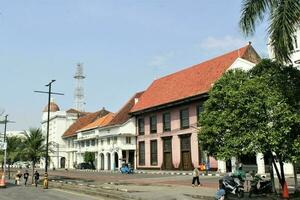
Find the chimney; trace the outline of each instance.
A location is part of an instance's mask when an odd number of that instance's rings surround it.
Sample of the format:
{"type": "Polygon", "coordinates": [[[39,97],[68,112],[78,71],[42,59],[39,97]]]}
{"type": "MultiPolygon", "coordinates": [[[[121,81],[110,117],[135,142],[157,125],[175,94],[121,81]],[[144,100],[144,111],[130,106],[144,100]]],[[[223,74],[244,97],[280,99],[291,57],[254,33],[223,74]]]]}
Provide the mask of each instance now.
{"type": "Polygon", "coordinates": [[[134,98],[134,104],[138,103],[139,99],[140,98],[134,98]]]}

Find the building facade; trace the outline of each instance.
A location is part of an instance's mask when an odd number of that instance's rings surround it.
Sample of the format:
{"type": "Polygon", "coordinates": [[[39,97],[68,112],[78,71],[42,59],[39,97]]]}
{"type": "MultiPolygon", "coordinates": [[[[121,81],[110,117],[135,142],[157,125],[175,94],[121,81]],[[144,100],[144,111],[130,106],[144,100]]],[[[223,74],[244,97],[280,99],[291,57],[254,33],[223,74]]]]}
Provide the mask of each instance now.
{"type": "MultiPolygon", "coordinates": [[[[58,105],[52,99],[50,103],[50,107],[49,130],[49,146],[51,150],[49,154],[50,159],[49,166],[51,168],[65,168],[66,166],[67,146],[65,142],[61,137],[66,130],[76,121],[81,113],[73,109],[65,111],[61,111],[58,105]]],[[[42,118],[41,127],[43,135],[46,137],[47,132],[48,106],[45,106],[43,111],[42,118]]],[[[41,162],[41,167],[45,167],[45,161],[43,158],[41,162]]]]}
{"type": "MultiPolygon", "coordinates": [[[[85,152],[93,152],[95,156],[94,166],[99,170],[116,170],[120,168],[124,162],[134,166],[135,162],[135,156],[136,142],[135,138],[136,132],[135,123],[135,118],[130,116],[129,112],[134,105],[143,92],[141,92],[134,95],[116,114],[108,113],[94,120],[82,120],[81,124],[76,123],[70,127],[70,129],[66,131],[63,137],[68,145],[68,167],[73,168],[78,164],[84,162],[84,156],[85,152]],[[85,122],[90,121],[90,124],[85,122]]],[[[85,117],[89,119],[89,116],[85,117]]]]}
{"type": "Polygon", "coordinates": [[[190,170],[194,167],[199,167],[200,164],[208,164],[211,169],[219,170],[222,172],[226,172],[226,161],[217,161],[213,158],[206,156],[206,153],[201,150],[201,145],[198,144],[198,126],[199,114],[203,109],[202,104],[208,97],[208,92],[214,82],[218,80],[228,69],[241,68],[245,70],[251,69],[261,59],[250,44],[244,47],[218,57],[161,78],[154,81],[142,95],[139,101],[131,110],[131,114],[137,118],[137,168],[142,169],[183,170],[190,170]]]}

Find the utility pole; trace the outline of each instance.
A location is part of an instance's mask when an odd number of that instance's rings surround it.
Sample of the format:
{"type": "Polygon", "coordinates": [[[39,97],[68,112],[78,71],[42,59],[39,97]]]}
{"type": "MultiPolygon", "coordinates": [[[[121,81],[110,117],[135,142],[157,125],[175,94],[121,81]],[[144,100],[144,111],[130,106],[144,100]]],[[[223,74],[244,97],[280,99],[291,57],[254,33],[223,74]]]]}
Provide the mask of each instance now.
{"type": "MultiPolygon", "coordinates": [[[[7,125],[8,122],[12,122],[10,121],[8,121],[8,115],[5,115],[4,124],[4,136],[3,141],[4,157],[4,163],[3,172],[0,183],[0,187],[6,187],[5,182],[6,165],[7,155],[7,143],[6,139],[7,125]]],[[[1,123],[3,123],[2,121],[1,123]]]]}
{"type": "Polygon", "coordinates": [[[48,174],[47,175],[48,168],[48,162],[49,154],[48,156],[49,140],[49,131],[50,113],[50,108],[51,98],[51,94],[60,95],[65,95],[61,93],[55,93],[51,91],[52,89],[52,83],[56,81],[55,80],[51,80],[47,85],[44,86],[48,87],[48,92],[44,91],[35,91],[33,92],[40,93],[44,93],[48,94],[48,103],[47,120],[47,125],[46,142],[46,148],[45,165],[45,173],[44,188],[47,189],[48,189],[48,178],[47,180],[48,174]]]}

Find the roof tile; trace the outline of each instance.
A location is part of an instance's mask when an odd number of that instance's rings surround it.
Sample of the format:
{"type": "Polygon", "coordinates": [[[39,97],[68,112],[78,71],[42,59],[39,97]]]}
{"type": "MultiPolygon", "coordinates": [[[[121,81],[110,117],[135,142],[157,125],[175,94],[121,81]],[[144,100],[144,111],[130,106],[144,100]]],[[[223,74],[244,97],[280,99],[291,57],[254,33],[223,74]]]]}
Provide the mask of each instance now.
{"type": "Polygon", "coordinates": [[[251,61],[260,60],[258,55],[250,44],[246,46],[223,55],[204,62],[193,66],[172,74],[166,76],[159,79],[155,80],[141,96],[139,102],[132,107],[131,112],[135,112],[162,105],[180,100],[208,92],[214,82],[219,79],[224,72],[232,65],[237,58],[242,58],[251,61]]]}

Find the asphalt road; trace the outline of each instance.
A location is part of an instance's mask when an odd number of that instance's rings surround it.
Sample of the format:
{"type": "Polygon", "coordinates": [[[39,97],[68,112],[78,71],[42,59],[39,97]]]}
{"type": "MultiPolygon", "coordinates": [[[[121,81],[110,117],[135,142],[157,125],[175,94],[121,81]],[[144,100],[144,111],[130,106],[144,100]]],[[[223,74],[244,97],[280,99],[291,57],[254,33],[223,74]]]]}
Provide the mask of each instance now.
{"type": "Polygon", "coordinates": [[[56,189],[49,189],[45,190],[40,187],[28,186],[25,187],[24,185],[20,186],[16,186],[12,184],[8,184],[6,188],[1,188],[0,191],[0,200],[97,200],[105,200],[101,198],[89,196],[82,194],[70,192],[56,189]]]}

